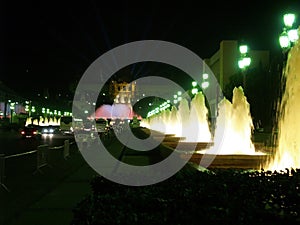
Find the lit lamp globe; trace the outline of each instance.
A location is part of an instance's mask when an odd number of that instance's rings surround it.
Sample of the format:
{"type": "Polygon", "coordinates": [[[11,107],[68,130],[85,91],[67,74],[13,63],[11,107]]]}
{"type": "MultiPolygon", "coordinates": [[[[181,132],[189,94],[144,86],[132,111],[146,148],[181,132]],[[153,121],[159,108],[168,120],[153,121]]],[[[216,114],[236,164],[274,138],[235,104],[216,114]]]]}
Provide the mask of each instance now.
{"type": "Polygon", "coordinates": [[[290,41],[290,42],[294,43],[299,39],[299,35],[297,29],[292,29],[288,31],[287,34],[290,41]]]}
{"type": "Polygon", "coordinates": [[[251,58],[249,57],[245,57],[243,58],[244,66],[247,67],[251,64],[251,58]]]}
{"type": "Polygon", "coordinates": [[[299,37],[298,36],[298,31],[295,29],[291,29],[295,21],[295,14],[290,13],[283,15],[283,20],[285,27],[284,26],[283,31],[281,34],[279,38],[279,43],[282,49],[286,49],[285,50],[290,48],[292,44],[293,43],[297,41],[299,37]]]}
{"type": "Polygon", "coordinates": [[[251,64],[251,58],[249,57],[245,57],[241,58],[238,62],[238,65],[240,69],[243,69],[247,67],[251,64]]]}
{"type": "Polygon", "coordinates": [[[197,84],[197,82],[195,81],[192,82],[192,87],[193,87],[191,91],[193,95],[196,95],[198,92],[198,88],[196,88],[197,84]]]}
{"type": "Polygon", "coordinates": [[[240,45],[239,48],[240,53],[242,54],[246,54],[248,51],[248,46],[246,45],[240,45]]]}
{"type": "Polygon", "coordinates": [[[279,41],[281,48],[285,49],[290,47],[290,41],[288,35],[286,31],[282,32],[282,33],[279,38],[279,41]]]}
{"type": "Polygon", "coordinates": [[[295,20],[295,14],[291,13],[287,13],[289,14],[286,14],[283,16],[284,24],[286,27],[290,28],[292,27],[295,20]]]}

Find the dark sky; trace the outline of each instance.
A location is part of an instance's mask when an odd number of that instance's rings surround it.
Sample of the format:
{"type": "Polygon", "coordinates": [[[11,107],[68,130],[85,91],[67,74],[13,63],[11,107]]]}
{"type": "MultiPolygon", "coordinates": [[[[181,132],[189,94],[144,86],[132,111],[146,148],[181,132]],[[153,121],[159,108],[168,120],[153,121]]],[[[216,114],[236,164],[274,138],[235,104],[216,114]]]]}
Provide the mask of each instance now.
{"type": "Polygon", "coordinates": [[[112,0],[56,1],[6,1],[1,1],[1,76],[1,80],[10,87],[17,90],[35,90],[39,87],[60,88],[66,88],[71,81],[79,78],[93,61],[107,51],[117,46],[133,41],[151,39],[163,40],[173,42],[188,48],[203,58],[207,58],[213,55],[219,48],[220,40],[243,40],[248,43],[251,48],[257,50],[278,50],[278,36],[282,28],[282,16],[284,12],[292,9],[296,12],[300,12],[300,4],[298,0],[273,1],[263,0],[255,2],[252,1],[201,1],[197,4],[193,1],[116,1],[112,0]]]}

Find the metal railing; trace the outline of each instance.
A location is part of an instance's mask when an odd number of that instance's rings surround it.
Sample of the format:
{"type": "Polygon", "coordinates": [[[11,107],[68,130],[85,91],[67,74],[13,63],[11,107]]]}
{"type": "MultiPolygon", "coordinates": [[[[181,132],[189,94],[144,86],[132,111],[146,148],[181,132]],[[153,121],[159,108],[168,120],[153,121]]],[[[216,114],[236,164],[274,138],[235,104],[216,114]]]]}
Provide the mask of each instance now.
{"type": "Polygon", "coordinates": [[[18,162],[23,161],[24,161],[24,157],[27,159],[33,159],[33,161],[35,157],[35,165],[30,165],[31,168],[26,170],[24,167],[25,174],[29,170],[34,169],[33,174],[38,172],[42,174],[43,174],[42,170],[41,169],[46,166],[52,167],[49,163],[49,156],[50,150],[61,149],[62,149],[62,154],[64,159],[67,160],[70,156],[70,145],[74,144],[76,142],[70,142],[69,140],[65,140],[63,145],[62,146],[50,147],[46,144],[37,146],[37,149],[32,151],[23,153],[6,156],[4,154],[0,154],[0,185],[5,191],[10,192],[9,188],[6,186],[5,181],[9,172],[6,170],[13,170],[16,162],[13,161],[17,160],[18,162]],[[13,164],[10,169],[7,164],[5,163],[9,161],[13,164]]]}

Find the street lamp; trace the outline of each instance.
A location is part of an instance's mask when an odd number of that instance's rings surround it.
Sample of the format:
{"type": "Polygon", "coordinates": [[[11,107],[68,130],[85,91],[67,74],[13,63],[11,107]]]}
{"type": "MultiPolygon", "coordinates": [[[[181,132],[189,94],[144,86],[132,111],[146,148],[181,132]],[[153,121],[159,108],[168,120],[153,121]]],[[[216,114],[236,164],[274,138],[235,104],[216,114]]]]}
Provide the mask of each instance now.
{"type": "Polygon", "coordinates": [[[192,84],[192,91],[191,91],[193,95],[196,95],[198,92],[198,88],[195,86],[197,86],[197,82],[195,81],[193,81],[192,84]]]}
{"type": "Polygon", "coordinates": [[[295,14],[291,13],[290,13],[283,15],[283,19],[284,25],[283,30],[279,37],[279,43],[282,49],[284,57],[284,61],[286,61],[288,52],[293,45],[299,38],[298,32],[297,29],[294,29],[293,26],[295,22],[296,17],[295,14]]]}
{"type": "Polygon", "coordinates": [[[209,75],[207,73],[203,73],[202,78],[201,88],[204,89],[208,88],[209,86],[209,80],[208,82],[209,75]]]}
{"type": "Polygon", "coordinates": [[[244,92],[246,89],[246,76],[245,72],[248,67],[249,67],[251,63],[251,59],[248,54],[249,49],[247,45],[240,45],[239,48],[240,55],[240,59],[238,61],[238,65],[241,70],[242,70],[243,80],[243,84],[244,92]]]}

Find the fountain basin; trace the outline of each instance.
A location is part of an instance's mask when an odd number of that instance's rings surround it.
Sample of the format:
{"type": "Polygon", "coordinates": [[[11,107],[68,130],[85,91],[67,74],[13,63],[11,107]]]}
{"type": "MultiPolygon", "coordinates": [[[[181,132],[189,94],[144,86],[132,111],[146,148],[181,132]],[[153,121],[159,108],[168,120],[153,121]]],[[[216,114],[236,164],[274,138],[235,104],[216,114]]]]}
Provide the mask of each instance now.
{"type": "Polygon", "coordinates": [[[203,150],[208,148],[214,144],[211,142],[189,142],[179,141],[173,142],[175,141],[170,141],[167,139],[168,140],[164,140],[162,144],[171,148],[176,149],[181,151],[190,152],[196,151],[199,150],[203,150]]]}
{"type": "Polygon", "coordinates": [[[190,162],[200,166],[203,165],[209,164],[210,165],[206,168],[219,168],[226,169],[230,168],[241,169],[252,169],[257,170],[261,169],[261,167],[267,160],[269,156],[269,155],[266,154],[250,155],[237,154],[233,155],[218,155],[210,154],[192,153],[194,154],[188,153],[183,153],[179,156],[183,159],[186,159],[190,158],[189,161],[190,162]],[[204,160],[201,162],[202,158],[204,160]]]}

